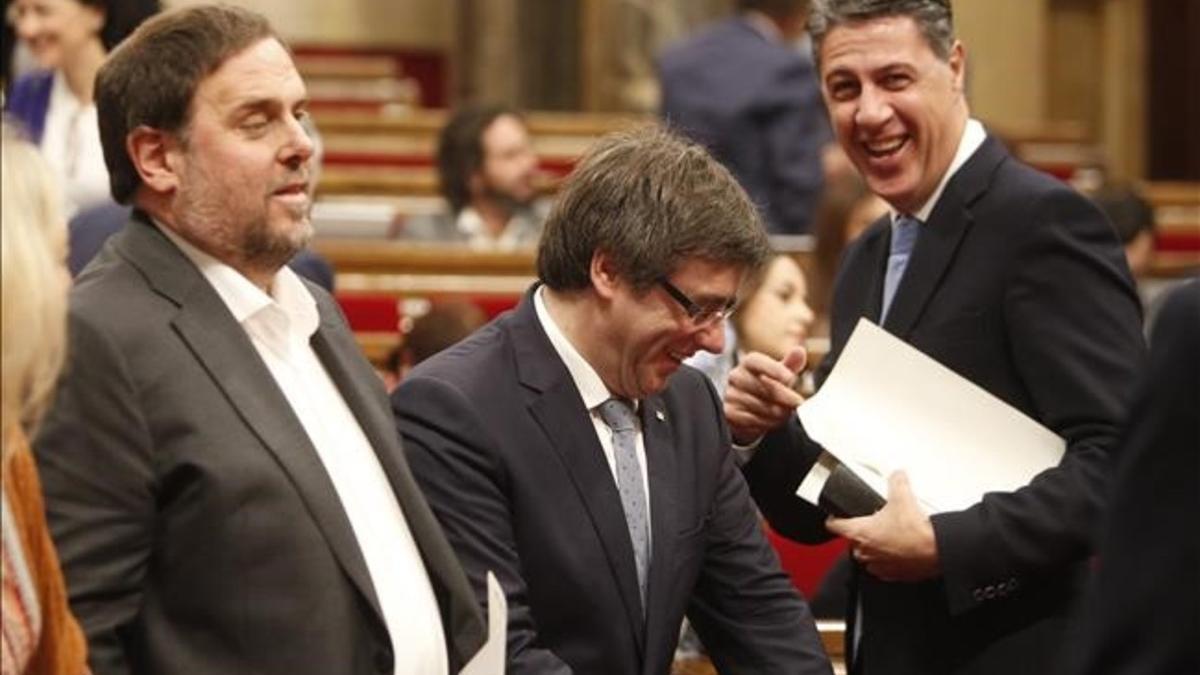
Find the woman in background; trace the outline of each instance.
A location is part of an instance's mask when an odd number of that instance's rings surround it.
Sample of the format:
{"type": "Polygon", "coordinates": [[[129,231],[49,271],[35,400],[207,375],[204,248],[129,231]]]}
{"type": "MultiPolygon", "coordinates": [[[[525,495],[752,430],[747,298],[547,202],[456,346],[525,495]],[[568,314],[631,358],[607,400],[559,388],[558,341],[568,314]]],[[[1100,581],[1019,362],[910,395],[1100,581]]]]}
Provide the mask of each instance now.
{"type": "Polygon", "coordinates": [[[63,215],[69,218],[78,209],[110,200],[108,176],[101,147],[93,91],[95,76],[107,54],[143,20],[159,10],[158,0],[9,0],[7,21],[14,26],[17,37],[42,69],[19,77],[14,81],[6,99],[6,111],[20,123],[33,142],[39,146],[63,189],[63,215]]]}
{"type": "Polygon", "coordinates": [[[87,672],[85,640],[69,610],[64,581],[47,528],[39,481],[28,442],[50,400],[63,359],[68,275],[65,265],[66,231],[52,174],[34,147],[20,140],[5,126],[0,147],[0,234],[0,286],[2,290],[2,400],[0,405],[2,482],[2,655],[0,670],[1,675],[33,674],[74,675],[87,672]]]}
{"type": "Polygon", "coordinates": [[[744,299],[727,324],[725,350],[719,355],[699,351],[687,363],[707,374],[722,396],[729,373],[736,364],[741,353],[757,351],[780,360],[794,347],[804,345],[815,317],[807,302],[807,285],[802,269],[790,255],[776,253],[759,271],[748,278],[743,288],[744,299]]]}
{"type": "Polygon", "coordinates": [[[814,335],[828,336],[828,321],[836,272],[844,250],[877,219],[887,212],[887,204],[868,190],[864,181],[856,171],[851,168],[826,181],[826,188],[814,216],[813,229],[816,239],[813,261],[810,302],[819,319],[814,329],[814,335]]]}

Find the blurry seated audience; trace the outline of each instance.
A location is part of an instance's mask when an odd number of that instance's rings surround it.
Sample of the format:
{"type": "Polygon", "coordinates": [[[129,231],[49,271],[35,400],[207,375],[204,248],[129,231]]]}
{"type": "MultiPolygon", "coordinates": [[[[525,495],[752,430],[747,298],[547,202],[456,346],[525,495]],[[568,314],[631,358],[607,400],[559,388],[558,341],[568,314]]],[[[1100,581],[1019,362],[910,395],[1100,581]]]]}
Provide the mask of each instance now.
{"type": "Polygon", "coordinates": [[[79,626],[69,611],[62,572],[46,524],[41,486],[28,441],[50,401],[65,353],[67,275],[63,263],[66,241],[58,191],[50,171],[33,146],[18,139],[6,126],[0,151],[2,262],[0,280],[2,287],[2,334],[3,358],[2,431],[2,572],[2,673],[17,674],[75,675],[86,672],[86,646],[79,626]]]}
{"type": "Polygon", "coordinates": [[[159,10],[158,0],[12,0],[8,5],[7,21],[15,27],[17,37],[35,59],[40,69],[16,78],[6,98],[6,110],[41,149],[62,189],[64,212],[68,218],[77,209],[109,200],[109,179],[102,152],[93,89],[95,77],[108,52],[144,20],[159,10]]]}
{"type": "Polygon", "coordinates": [[[465,338],[486,323],[487,317],[477,305],[466,301],[434,302],[428,312],[414,319],[404,334],[402,343],[392,350],[386,359],[386,369],[383,375],[388,392],[392,391],[409,371],[419,363],[465,338]]]}
{"type": "Polygon", "coordinates": [[[1136,395],[1117,458],[1106,524],[1099,544],[1098,569],[1078,616],[1083,636],[1076,650],[1077,668],[1064,671],[1081,675],[1200,673],[1200,533],[1194,525],[1200,506],[1200,370],[1200,280],[1193,278],[1167,294],[1151,333],[1149,364],[1136,395]]]}
{"type": "MultiPolygon", "coordinates": [[[[810,302],[817,316],[814,335],[828,335],[828,317],[831,305],[834,279],[843,251],[877,219],[887,212],[887,203],[868,190],[865,181],[851,164],[847,170],[837,170],[827,177],[826,190],[816,212],[813,231],[816,237],[810,302]]],[[[844,158],[844,152],[840,150],[826,155],[839,155],[844,158]]]]}
{"type": "MultiPolygon", "coordinates": [[[[121,230],[130,220],[132,207],[109,202],[99,204],[83,210],[69,220],[68,268],[72,277],[78,276],[92,259],[98,254],[109,237],[121,230]]],[[[329,261],[309,248],[303,248],[286,264],[296,273],[319,285],[329,292],[334,292],[335,270],[329,261]]]]}
{"type": "Polygon", "coordinates": [[[474,105],[459,109],[440,133],[437,155],[440,188],[449,209],[443,213],[414,216],[406,220],[401,235],[404,239],[433,242],[465,243],[474,248],[488,249],[492,248],[509,249],[536,245],[549,209],[548,201],[539,199],[534,183],[537,161],[525,122],[515,111],[500,105],[474,105]]]}
{"type": "Polygon", "coordinates": [[[731,316],[725,327],[725,349],[717,355],[703,350],[698,352],[686,362],[708,375],[719,393],[723,393],[729,373],[738,361],[739,354],[751,351],[760,351],[780,360],[795,347],[803,345],[814,320],[814,314],[807,302],[807,285],[803,272],[795,259],[786,254],[775,254],[768,263],[748,278],[743,288],[741,305],[731,316]]]}
{"type": "Polygon", "coordinates": [[[1109,185],[1096,192],[1092,198],[1110,220],[1124,248],[1129,267],[1136,281],[1148,275],[1153,262],[1155,242],[1155,220],[1153,208],[1139,192],[1131,186],[1123,185],[1109,185]]]}

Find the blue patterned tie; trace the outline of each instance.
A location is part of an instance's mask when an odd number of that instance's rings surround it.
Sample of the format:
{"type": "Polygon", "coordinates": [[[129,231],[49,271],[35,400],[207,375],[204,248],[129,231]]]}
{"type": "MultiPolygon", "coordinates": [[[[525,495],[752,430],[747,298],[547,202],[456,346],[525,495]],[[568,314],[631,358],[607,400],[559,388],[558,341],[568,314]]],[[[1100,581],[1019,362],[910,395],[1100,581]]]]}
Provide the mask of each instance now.
{"type": "Polygon", "coordinates": [[[636,455],[636,419],[631,405],[623,399],[610,398],[599,406],[600,416],[612,431],[612,436],[618,487],[634,554],[638,582],[643,611],[645,607],[647,573],[650,554],[648,524],[648,512],[642,474],[636,455]]]}
{"type": "Polygon", "coordinates": [[[891,244],[884,283],[882,308],[879,323],[884,323],[897,289],[904,274],[919,233],[920,221],[910,216],[901,215],[892,222],[891,244]]]}

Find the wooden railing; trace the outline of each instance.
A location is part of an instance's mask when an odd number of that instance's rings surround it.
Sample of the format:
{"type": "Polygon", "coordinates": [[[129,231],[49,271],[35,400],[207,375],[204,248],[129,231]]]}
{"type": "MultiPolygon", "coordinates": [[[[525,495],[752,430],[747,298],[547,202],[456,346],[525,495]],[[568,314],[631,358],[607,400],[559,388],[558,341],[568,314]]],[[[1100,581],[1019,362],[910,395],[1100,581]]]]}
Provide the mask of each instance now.
{"type": "MultiPolygon", "coordinates": [[[[841,621],[817,621],[817,627],[824,647],[834,667],[835,675],[845,675],[846,669],[844,644],[845,640],[845,623],[841,621]]],[[[670,675],[716,675],[716,671],[708,657],[699,657],[694,659],[679,660],[674,663],[670,675]]]]}

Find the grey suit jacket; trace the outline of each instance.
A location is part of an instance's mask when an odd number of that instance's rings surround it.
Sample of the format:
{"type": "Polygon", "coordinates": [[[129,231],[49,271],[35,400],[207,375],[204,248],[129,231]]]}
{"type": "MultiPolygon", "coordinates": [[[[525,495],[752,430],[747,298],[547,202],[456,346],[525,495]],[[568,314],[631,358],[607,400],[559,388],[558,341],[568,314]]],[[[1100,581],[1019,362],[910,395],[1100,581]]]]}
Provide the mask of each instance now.
{"type": "Polygon", "coordinates": [[[831,672],[810,614],[782,571],[763,534],[743,480],[733,464],[719,401],[703,374],[686,367],[673,376],[665,391],[644,400],[640,405],[649,483],[652,550],[645,614],[641,607],[632,547],[617,487],[578,389],[537,319],[529,294],[519,307],[459,344],[420,364],[393,394],[393,404],[412,467],[481,597],[487,570],[495,572],[509,599],[508,670],[510,674],[662,675],[668,672],[686,610],[722,673],[817,675],[831,672]]]}
{"type": "MultiPolygon", "coordinates": [[[[96,673],[374,673],[393,669],[392,645],[363,557],[329,477],[301,425],[242,328],[193,264],[137,211],[78,280],[71,297],[69,364],[54,407],[36,443],[51,529],[68,582],[71,606],[88,636],[91,665],[96,673]]],[[[458,562],[413,481],[392,426],[382,386],[361,355],[333,300],[310,283],[322,320],[311,344],[372,444],[396,495],[424,560],[440,606],[451,662],[457,668],[482,642],[482,618],[458,562]]]]}

